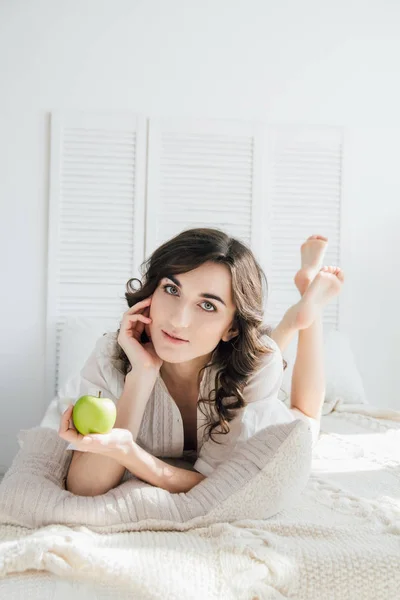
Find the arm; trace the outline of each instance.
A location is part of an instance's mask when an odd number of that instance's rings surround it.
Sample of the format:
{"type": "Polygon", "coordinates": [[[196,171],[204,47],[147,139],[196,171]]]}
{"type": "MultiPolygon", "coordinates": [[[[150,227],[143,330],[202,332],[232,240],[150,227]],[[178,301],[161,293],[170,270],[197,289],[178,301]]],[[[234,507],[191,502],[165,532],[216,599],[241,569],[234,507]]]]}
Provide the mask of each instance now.
{"type": "MultiPolygon", "coordinates": [[[[112,455],[114,457],[88,452],[74,451],[67,476],[66,489],[76,495],[93,496],[105,493],[119,484],[125,472],[125,466],[118,461],[119,454],[112,455]]],[[[117,417],[114,427],[124,428],[131,431],[135,441],[136,439],[148,399],[153,388],[157,374],[155,370],[137,371],[133,369],[126,375],[124,390],[117,404],[117,417]]]]}
{"type": "Polygon", "coordinates": [[[130,446],[127,454],[120,456],[119,460],[123,466],[131,472],[137,477],[157,487],[159,487],[173,493],[187,492],[206,477],[198,472],[172,466],[147,452],[134,442],[130,446]]]}

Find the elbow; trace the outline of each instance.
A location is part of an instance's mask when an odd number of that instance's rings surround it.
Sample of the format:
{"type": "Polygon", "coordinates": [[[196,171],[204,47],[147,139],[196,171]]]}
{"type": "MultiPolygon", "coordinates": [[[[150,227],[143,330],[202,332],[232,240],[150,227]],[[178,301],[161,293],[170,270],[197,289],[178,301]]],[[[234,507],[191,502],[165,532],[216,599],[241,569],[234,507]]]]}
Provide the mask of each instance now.
{"type": "Polygon", "coordinates": [[[182,491],[186,493],[188,492],[195,487],[202,481],[207,478],[204,475],[196,471],[192,471],[195,475],[195,479],[187,483],[185,489],[179,491],[182,491]]]}
{"type": "Polygon", "coordinates": [[[206,476],[203,475],[199,473],[198,475],[199,475],[198,479],[191,486],[188,491],[189,491],[194,488],[202,481],[206,479],[206,476]]]}
{"type": "Polygon", "coordinates": [[[98,489],[88,488],[76,486],[67,485],[66,490],[73,494],[77,496],[89,497],[93,497],[105,494],[110,490],[106,489],[98,489]]]}
{"type": "Polygon", "coordinates": [[[188,491],[189,491],[194,488],[202,481],[206,479],[206,478],[203,474],[200,479],[197,481],[190,487],[188,491]]]}
{"type": "Polygon", "coordinates": [[[65,489],[71,493],[78,496],[87,496],[91,497],[105,494],[119,484],[123,475],[119,467],[117,472],[114,467],[119,465],[113,460],[109,458],[110,462],[103,467],[103,463],[98,463],[98,455],[91,454],[89,465],[86,455],[83,453],[74,455],[68,469],[65,485],[65,489]],[[93,465],[93,458],[97,461],[93,465]],[[86,458],[83,461],[82,456],[86,458]]]}
{"type": "Polygon", "coordinates": [[[78,496],[97,496],[104,492],[101,492],[100,493],[96,490],[92,489],[83,487],[67,481],[66,486],[66,490],[72,494],[78,496]]]}
{"type": "Polygon", "coordinates": [[[77,496],[83,496],[92,497],[102,495],[108,492],[113,487],[90,483],[89,485],[76,480],[72,477],[68,476],[66,482],[66,490],[73,494],[77,496]]]}

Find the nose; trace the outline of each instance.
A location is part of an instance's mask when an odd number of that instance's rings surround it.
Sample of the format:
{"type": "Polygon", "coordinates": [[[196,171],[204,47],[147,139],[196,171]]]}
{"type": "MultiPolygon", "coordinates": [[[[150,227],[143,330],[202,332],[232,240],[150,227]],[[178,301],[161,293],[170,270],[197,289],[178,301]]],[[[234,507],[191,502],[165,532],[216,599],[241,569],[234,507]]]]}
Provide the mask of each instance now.
{"type": "Polygon", "coordinates": [[[186,306],[182,303],[179,308],[177,307],[173,312],[170,317],[171,327],[175,330],[181,332],[183,337],[187,337],[183,334],[188,329],[190,322],[190,307],[186,306]]]}

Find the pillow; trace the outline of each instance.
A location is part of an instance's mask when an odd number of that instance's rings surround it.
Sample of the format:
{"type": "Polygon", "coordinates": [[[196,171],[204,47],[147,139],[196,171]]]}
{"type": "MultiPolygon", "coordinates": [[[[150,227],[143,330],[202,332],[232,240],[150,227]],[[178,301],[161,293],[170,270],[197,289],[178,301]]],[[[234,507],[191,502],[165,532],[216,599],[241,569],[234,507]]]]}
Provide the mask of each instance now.
{"type": "Polygon", "coordinates": [[[98,339],[105,333],[118,330],[121,322],[117,319],[107,318],[92,318],[80,316],[67,318],[60,336],[60,351],[58,381],[58,391],[66,385],[70,379],[79,373],[93,349],[98,339]]]}
{"type": "Polygon", "coordinates": [[[105,494],[92,497],[75,495],[65,489],[65,482],[72,454],[66,450],[67,444],[52,428],[38,427],[20,431],[18,437],[20,448],[0,485],[0,523],[36,528],[52,524],[87,527],[97,531],[156,530],[168,529],[183,530],[219,522],[229,522],[241,519],[267,519],[296,502],[306,485],[311,472],[312,454],[312,438],[309,425],[300,419],[292,422],[267,427],[237,446],[229,459],[217,467],[214,472],[186,493],[172,493],[142,481],[133,476],[105,494]]]}
{"type": "MultiPolygon", "coordinates": [[[[325,398],[322,410],[322,415],[329,414],[343,404],[368,404],[361,376],[357,368],[348,336],[342,332],[334,330],[324,330],[323,339],[325,376],[326,382],[326,389],[325,398]]],[[[287,369],[285,369],[279,398],[290,407],[291,380],[296,357],[298,336],[283,352],[283,356],[288,363],[287,369]]]]}

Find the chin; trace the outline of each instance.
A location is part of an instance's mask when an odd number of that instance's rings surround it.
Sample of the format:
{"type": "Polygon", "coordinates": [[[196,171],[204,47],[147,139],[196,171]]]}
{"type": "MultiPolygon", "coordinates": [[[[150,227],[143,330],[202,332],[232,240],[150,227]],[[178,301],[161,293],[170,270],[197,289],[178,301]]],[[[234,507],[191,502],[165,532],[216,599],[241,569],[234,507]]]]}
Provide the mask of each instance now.
{"type": "Polygon", "coordinates": [[[176,349],[172,349],[169,351],[164,349],[158,350],[155,348],[156,352],[160,359],[164,361],[170,363],[181,363],[191,359],[186,356],[183,356],[183,353],[176,349]]]}

